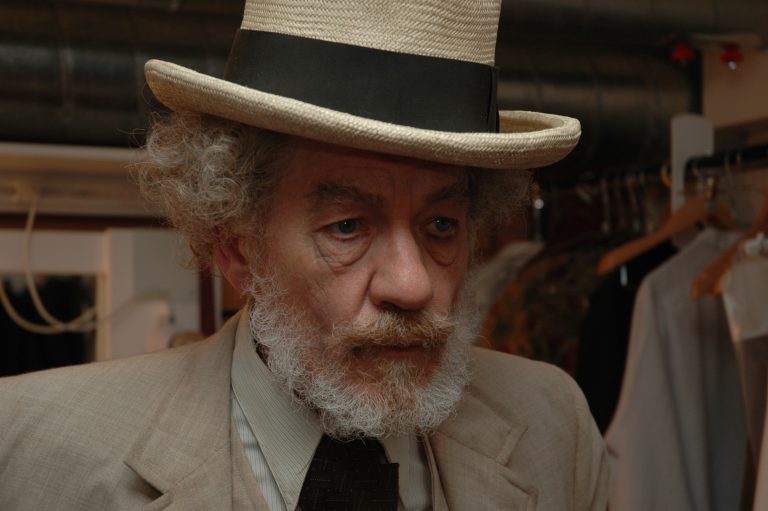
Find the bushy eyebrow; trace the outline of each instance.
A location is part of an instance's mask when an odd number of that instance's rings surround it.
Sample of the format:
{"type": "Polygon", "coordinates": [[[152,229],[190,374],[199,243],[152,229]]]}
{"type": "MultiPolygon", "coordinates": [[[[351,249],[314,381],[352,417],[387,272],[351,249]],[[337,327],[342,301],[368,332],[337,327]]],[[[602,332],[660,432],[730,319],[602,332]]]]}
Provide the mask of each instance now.
{"type": "Polygon", "coordinates": [[[468,176],[464,176],[459,178],[452,183],[434,192],[427,197],[427,205],[445,200],[459,200],[463,202],[468,202],[471,195],[468,176]]]}
{"type": "MultiPolygon", "coordinates": [[[[387,201],[378,195],[364,191],[353,185],[337,182],[320,182],[308,196],[314,208],[330,204],[358,203],[373,207],[380,207],[387,201]]],[[[425,203],[430,204],[446,200],[454,200],[469,201],[470,192],[468,180],[464,176],[428,195],[425,203]]]]}
{"type": "Polygon", "coordinates": [[[336,182],[322,182],[308,195],[310,200],[315,208],[328,204],[357,203],[361,203],[370,206],[380,206],[384,203],[384,199],[380,196],[363,191],[352,185],[336,182]]]}

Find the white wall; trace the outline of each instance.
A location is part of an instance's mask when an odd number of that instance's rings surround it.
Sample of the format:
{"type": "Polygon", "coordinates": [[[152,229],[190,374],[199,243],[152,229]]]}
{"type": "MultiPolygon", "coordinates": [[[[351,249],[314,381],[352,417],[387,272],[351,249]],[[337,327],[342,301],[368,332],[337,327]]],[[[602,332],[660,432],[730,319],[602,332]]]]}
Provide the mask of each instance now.
{"type": "MultiPolygon", "coordinates": [[[[33,231],[30,241],[30,269],[37,274],[58,275],[75,274],[96,276],[98,285],[96,300],[100,312],[96,340],[96,358],[100,360],[134,355],[166,348],[172,334],[181,330],[199,330],[199,288],[197,272],[183,265],[190,255],[175,231],[164,229],[110,229],[101,232],[55,231],[33,231]]],[[[22,273],[24,266],[22,255],[23,231],[19,229],[0,229],[0,274],[22,273]]]]}
{"type": "Polygon", "coordinates": [[[104,255],[106,263],[106,293],[105,309],[113,314],[105,343],[108,351],[99,355],[103,358],[116,358],[164,349],[173,333],[182,330],[199,330],[199,285],[197,272],[183,266],[191,254],[174,230],[159,229],[108,229],[104,234],[104,255]]]}

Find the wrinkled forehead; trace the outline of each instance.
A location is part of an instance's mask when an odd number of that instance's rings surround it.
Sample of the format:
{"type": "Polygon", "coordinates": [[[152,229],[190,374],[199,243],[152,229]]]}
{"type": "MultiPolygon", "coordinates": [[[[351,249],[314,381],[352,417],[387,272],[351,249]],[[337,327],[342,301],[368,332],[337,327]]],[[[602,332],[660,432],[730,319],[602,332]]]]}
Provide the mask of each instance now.
{"type": "Polygon", "coordinates": [[[302,139],[295,146],[292,157],[283,177],[286,185],[301,191],[307,197],[313,200],[326,198],[331,195],[351,197],[357,193],[359,199],[364,199],[363,195],[369,195],[368,200],[393,194],[397,191],[407,190],[415,197],[432,200],[447,199],[469,199],[469,174],[467,168],[404,157],[342,147],[302,139]]]}

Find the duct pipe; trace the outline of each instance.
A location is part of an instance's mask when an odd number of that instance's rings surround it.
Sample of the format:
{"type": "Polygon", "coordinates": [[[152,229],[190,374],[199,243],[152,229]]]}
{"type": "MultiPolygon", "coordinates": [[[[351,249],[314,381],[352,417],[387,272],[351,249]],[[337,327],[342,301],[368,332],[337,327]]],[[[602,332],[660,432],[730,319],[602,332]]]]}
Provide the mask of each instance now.
{"type": "Polygon", "coordinates": [[[768,3],[764,0],[502,0],[502,20],[514,33],[558,37],[563,35],[584,37],[590,40],[603,36],[612,36],[627,40],[658,42],[673,36],[695,33],[717,34],[730,33],[749,33],[761,36],[764,45],[768,40],[768,3]]]}
{"type": "Polygon", "coordinates": [[[212,16],[240,18],[243,12],[244,0],[40,0],[40,3],[45,2],[54,3],[60,6],[74,6],[96,8],[127,8],[137,11],[146,11],[170,14],[192,14],[212,16]]]}
{"type": "MultiPolygon", "coordinates": [[[[163,58],[215,76],[221,76],[232,35],[237,26],[237,19],[181,15],[168,16],[145,10],[48,5],[31,7],[17,5],[0,8],[0,120],[0,140],[125,146],[142,142],[133,130],[147,126],[147,111],[156,104],[143,80],[143,63],[150,58],[163,58]]],[[[643,50],[621,50],[585,45],[529,44],[518,46],[500,34],[497,62],[500,68],[499,101],[501,108],[537,110],[572,115],[582,120],[584,135],[575,153],[567,161],[568,165],[588,168],[634,165],[662,159],[667,151],[668,119],[677,112],[697,109],[698,99],[690,74],[667,63],[666,56],[643,50]]]]}
{"type": "MultiPolygon", "coordinates": [[[[591,38],[599,34],[654,40],[676,34],[693,33],[751,33],[760,35],[764,41],[768,40],[768,3],[763,0],[502,0],[502,19],[517,33],[556,35],[568,34],[591,38]]],[[[170,14],[196,14],[210,16],[240,18],[245,0],[49,0],[48,2],[65,8],[83,6],[94,9],[114,7],[170,14]]],[[[35,5],[45,4],[46,0],[38,0],[35,5]]],[[[5,5],[15,0],[6,0],[5,5]]]]}
{"type": "Polygon", "coordinates": [[[663,162],[669,155],[669,119],[679,112],[700,111],[700,95],[697,91],[699,70],[697,65],[688,69],[677,66],[668,61],[665,55],[643,50],[623,50],[600,48],[584,45],[544,45],[522,47],[502,45],[497,50],[497,64],[501,70],[498,91],[500,108],[534,110],[573,116],[581,120],[583,133],[581,141],[574,152],[557,166],[564,168],[602,171],[617,168],[640,170],[663,162]]]}
{"type": "Polygon", "coordinates": [[[237,24],[234,18],[215,18],[178,15],[173,17],[127,9],[95,9],[91,7],[46,5],[30,7],[17,5],[0,6],[0,140],[125,146],[132,143],[134,130],[147,126],[148,111],[157,106],[144,82],[143,65],[150,58],[166,59],[213,75],[222,75],[227,53],[237,24]]]}

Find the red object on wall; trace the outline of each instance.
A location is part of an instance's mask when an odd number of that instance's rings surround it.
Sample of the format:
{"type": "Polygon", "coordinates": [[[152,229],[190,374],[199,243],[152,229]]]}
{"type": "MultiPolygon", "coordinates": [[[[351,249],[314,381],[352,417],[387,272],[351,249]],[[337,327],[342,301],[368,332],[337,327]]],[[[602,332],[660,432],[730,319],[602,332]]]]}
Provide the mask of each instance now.
{"type": "Polygon", "coordinates": [[[696,59],[696,55],[694,49],[688,42],[676,42],[672,47],[670,54],[670,58],[673,62],[681,64],[686,64],[696,59]]]}
{"type": "Polygon", "coordinates": [[[723,51],[720,57],[721,62],[729,67],[730,69],[735,70],[738,66],[744,60],[744,56],[740,49],[738,45],[734,44],[723,44],[723,51]]]}

